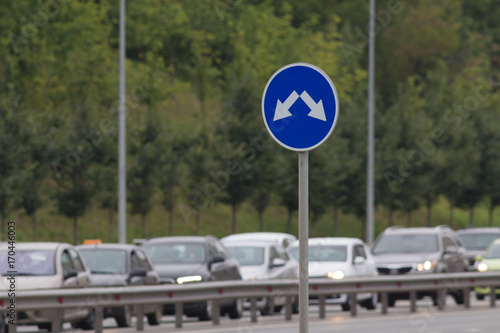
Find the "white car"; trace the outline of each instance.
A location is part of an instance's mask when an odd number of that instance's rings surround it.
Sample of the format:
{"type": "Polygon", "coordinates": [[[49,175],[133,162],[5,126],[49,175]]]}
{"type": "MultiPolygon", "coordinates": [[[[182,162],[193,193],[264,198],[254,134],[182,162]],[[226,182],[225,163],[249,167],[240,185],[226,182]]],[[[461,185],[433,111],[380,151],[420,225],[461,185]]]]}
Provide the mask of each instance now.
{"type": "MultiPolygon", "coordinates": [[[[237,241],[227,240],[222,243],[240,264],[240,272],[243,280],[251,280],[290,279],[298,279],[298,264],[295,260],[291,260],[283,247],[277,243],[266,241],[237,241]]],[[[268,315],[273,312],[280,312],[285,303],[285,297],[279,295],[274,297],[271,303],[271,299],[258,299],[257,306],[262,315],[268,315]]],[[[244,308],[249,308],[250,304],[248,300],[244,300],[244,308]]],[[[296,311],[297,303],[294,310],[296,311]]]]}
{"type": "MultiPolygon", "coordinates": [[[[8,243],[0,243],[0,289],[5,291],[9,290],[10,283],[8,279],[12,270],[17,272],[15,277],[16,285],[16,290],[30,290],[91,287],[90,272],[75,247],[65,243],[53,243],[37,242],[29,243],[17,242],[13,250],[9,248],[8,243]]],[[[52,331],[52,319],[54,315],[53,310],[38,309],[40,310],[22,311],[17,311],[17,325],[36,325],[41,329],[52,331]]],[[[74,327],[90,330],[94,329],[94,320],[95,314],[93,310],[85,309],[64,309],[62,322],[71,322],[74,327]]]]}
{"type": "MultiPolygon", "coordinates": [[[[360,277],[377,276],[377,271],[376,266],[368,247],[362,240],[355,238],[333,237],[325,238],[310,238],[308,242],[308,259],[309,279],[320,278],[342,279],[348,277],[360,277]]],[[[375,309],[377,302],[377,293],[357,293],[357,299],[360,305],[370,309],[375,309]]],[[[341,304],[343,311],[350,311],[350,305],[347,294],[340,294],[336,295],[329,295],[326,300],[327,304],[341,304]]],[[[287,250],[295,260],[299,261],[299,241],[292,244],[287,250]]],[[[309,303],[317,303],[317,300],[311,297],[309,303]]]]}
{"type": "Polygon", "coordinates": [[[221,239],[222,242],[245,241],[265,241],[277,243],[286,248],[292,243],[298,239],[294,235],[286,233],[274,232],[251,232],[249,233],[242,233],[230,235],[225,237],[221,239]]]}

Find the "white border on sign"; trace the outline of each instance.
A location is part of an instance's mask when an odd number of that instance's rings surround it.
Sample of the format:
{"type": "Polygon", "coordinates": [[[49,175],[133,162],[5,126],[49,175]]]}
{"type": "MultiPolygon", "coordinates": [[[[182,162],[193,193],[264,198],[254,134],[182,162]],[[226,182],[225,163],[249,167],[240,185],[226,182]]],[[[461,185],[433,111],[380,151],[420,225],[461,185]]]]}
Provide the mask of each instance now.
{"type": "Polygon", "coordinates": [[[277,70],[271,77],[268,81],[265,87],[262,97],[262,102],[261,104],[263,120],[268,131],[275,141],[283,147],[290,150],[299,152],[313,150],[324,142],[330,136],[334,129],[338,120],[338,116],[340,108],[339,97],[335,86],[333,82],[327,74],[320,68],[314,65],[307,63],[301,62],[289,64],[277,70]],[[291,147],[285,144],[278,140],[270,129],[268,124],[266,120],[265,113],[264,104],[265,98],[269,84],[273,81],[274,77],[284,70],[291,67],[299,67],[297,66],[308,67],[315,70],[323,76],[328,82],[333,92],[336,105],[335,118],[333,123],[329,131],[325,137],[321,141],[315,145],[311,147],[303,148],[297,148],[291,147]]]}

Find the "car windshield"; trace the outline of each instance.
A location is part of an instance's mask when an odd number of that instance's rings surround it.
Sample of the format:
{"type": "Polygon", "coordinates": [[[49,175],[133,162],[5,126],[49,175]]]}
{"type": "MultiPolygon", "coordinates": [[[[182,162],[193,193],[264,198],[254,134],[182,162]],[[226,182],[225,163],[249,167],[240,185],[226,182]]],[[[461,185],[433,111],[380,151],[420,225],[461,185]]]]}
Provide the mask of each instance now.
{"type": "Polygon", "coordinates": [[[2,249],[0,252],[0,275],[7,275],[13,271],[17,272],[17,275],[24,276],[36,276],[55,275],[55,256],[53,250],[15,250],[15,255],[9,255],[9,249],[2,249]]]}
{"type": "Polygon", "coordinates": [[[468,234],[459,234],[460,237],[464,245],[467,250],[472,250],[485,251],[486,249],[495,239],[500,238],[500,235],[496,233],[472,233],[468,234]]]}
{"type": "Polygon", "coordinates": [[[496,259],[500,258],[500,244],[493,244],[488,250],[485,255],[484,258],[491,259],[496,259]]]}
{"type": "MultiPolygon", "coordinates": [[[[311,263],[311,261],[322,262],[331,261],[338,262],[342,262],[347,260],[347,246],[343,245],[310,245],[308,248],[308,259],[311,263]]],[[[293,246],[289,251],[293,258],[298,261],[299,259],[299,247],[293,246]]]]}
{"type": "Polygon", "coordinates": [[[257,246],[226,246],[226,247],[232,255],[239,263],[242,266],[256,266],[264,264],[264,258],[265,248],[257,246]]]}
{"type": "Polygon", "coordinates": [[[84,260],[92,273],[97,274],[125,274],[127,271],[127,251],[123,250],[115,249],[100,249],[80,249],[80,252],[84,260]]]}
{"type": "Polygon", "coordinates": [[[155,244],[150,244],[144,245],[144,248],[150,257],[154,264],[200,264],[206,262],[205,244],[195,243],[157,243],[155,244]]]}
{"type": "Polygon", "coordinates": [[[372,251],[374,254],[397,253],[431,253],[439,251],[436,234],[401,234],[389,235],[385,234],[379,239],[374,246],[372,251]]]}

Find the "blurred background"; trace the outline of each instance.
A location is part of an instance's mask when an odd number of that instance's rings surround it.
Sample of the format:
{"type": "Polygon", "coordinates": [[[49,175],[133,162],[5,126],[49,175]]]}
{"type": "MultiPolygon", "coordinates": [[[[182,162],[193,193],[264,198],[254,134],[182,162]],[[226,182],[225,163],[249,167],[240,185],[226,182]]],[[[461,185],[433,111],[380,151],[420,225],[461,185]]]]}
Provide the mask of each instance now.
{"type": "MultiPolygon", "coordinates": [[[[347,236],[364,238],[366,203],[368,0],[136,0],[127,2],[126,29],[127,181],[127,240],[156,236],[210,234],[221,237],[230,233],[256,231],[279,231],[297,234],[297,154],[280,147],[268,134],[261,117],[261,96],[268,78],[280,67],[293,62],[309,62],[323,69],[334,81],[342,103],[337,127],[327,142],[310,154],[310,236],[347,236]]],[[[419,226],[450,225],[454,230],[468,225],[498,226],[500,197],[500,103],[498,70],[500,63],[500,4],[493,0],[378,0],[376,6],[375,213],[375,236],[390,225],[419,226]]],[[[0,7],[0,211],[3,232],[7,221],[16,220],[18,241],[63,241],[77,244],[88,237],[117,242],[118,44],[119,2],[108,0],[3,1],[0,7]]]]}

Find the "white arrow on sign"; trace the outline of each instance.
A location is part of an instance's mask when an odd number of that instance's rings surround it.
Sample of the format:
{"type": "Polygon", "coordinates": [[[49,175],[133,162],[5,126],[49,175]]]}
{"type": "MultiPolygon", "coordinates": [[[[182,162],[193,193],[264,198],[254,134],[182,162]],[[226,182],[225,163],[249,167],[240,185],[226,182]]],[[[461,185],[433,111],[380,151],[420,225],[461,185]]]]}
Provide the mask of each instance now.
{"type": "Polygon", "coordinates": [[[293,91],[285,101],[283,104],[279,99],[278,99],[274,117],[273,121],[279,120],[288,117],[292,116],[292,115],[289,111],[289,109],[295,102],[299,97],[299,95],[295,92],[297,91],[293,91]]]}
{"type": "Polygon", "coordinates": [[[311,110],[308,115],[308,116],[324,121],[326,121],[326,117],[322,101],[321,99],[318,103],[316,103],[305,90],[300,96],[302,99],[307,105],[311,110]]]}

